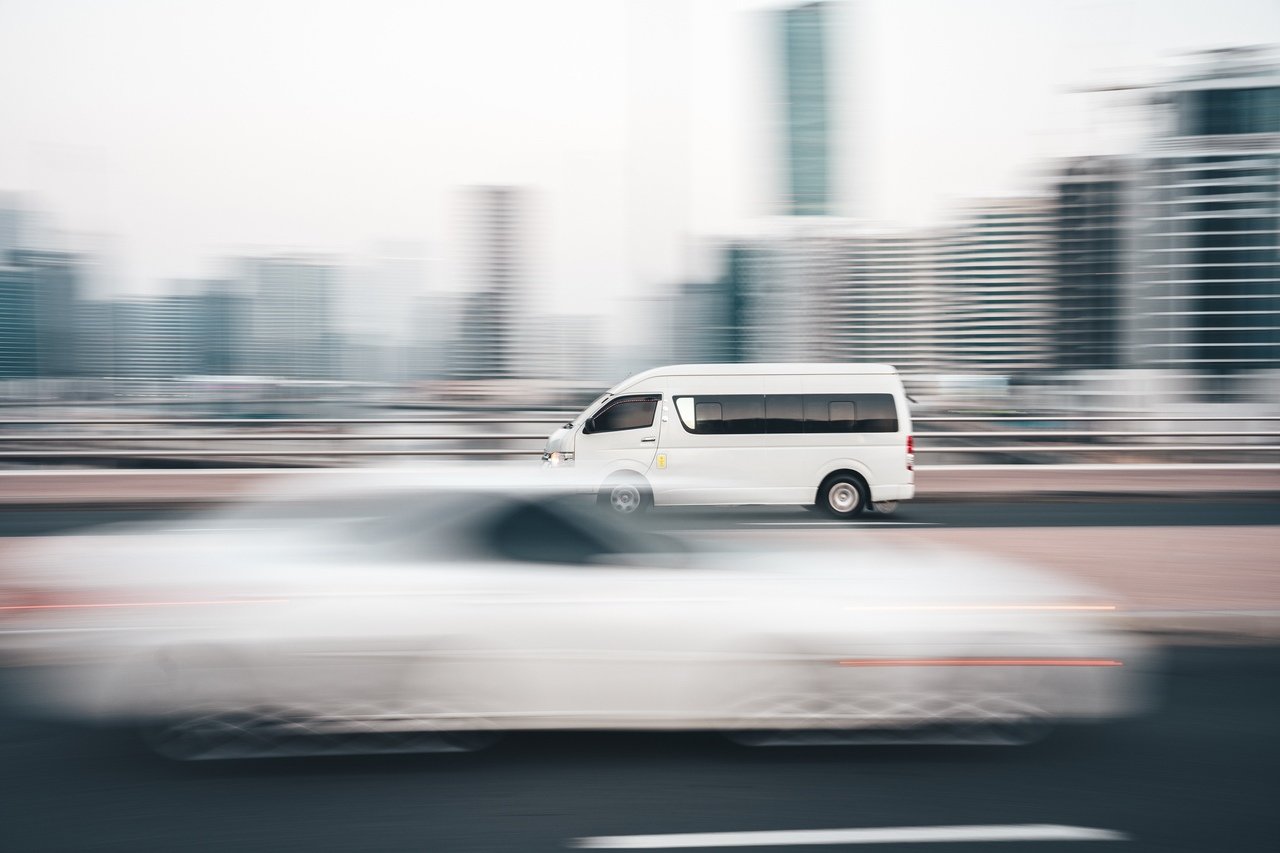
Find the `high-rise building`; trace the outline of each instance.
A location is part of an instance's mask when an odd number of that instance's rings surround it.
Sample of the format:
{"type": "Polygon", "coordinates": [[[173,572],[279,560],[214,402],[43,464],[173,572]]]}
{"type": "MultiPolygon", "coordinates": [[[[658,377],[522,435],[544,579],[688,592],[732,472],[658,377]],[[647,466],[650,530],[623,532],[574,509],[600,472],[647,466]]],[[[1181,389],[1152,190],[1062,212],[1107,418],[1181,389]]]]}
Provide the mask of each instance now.
{"type": "Polygon", "coordinates": [[[827,355],[823,345],[828,325],[827,302],[832,280],[835,244],[825,229],[818,231],[789,220],[778,223],[780,229],[733,239],[721,247],[721,276],[713,283],[684,285],[678,314],[674,317],[681,351],[700,354],[703,359],[724,362],[792,362],[821,360],[827,355]]]}
{"type": "Polygon", "coordinates": [[[600,378],[600,345],[597,334],[601,320],[593,315],[541,314],[530,318],[525,325],[522,343],[523,356],[520,360],[520,375],[526,378],[541,379],[567,386],[591,382],[600,378]]]}
{"type": "Polygon", "coordinates": [[[111,376],[133,379],[164,379],[192,374],[194,358],[191,305],[187,296],[168,296],[150,299],[128,299],[107,302],[114,343],[111,376]]]}
{"type": "Polygon", "coordinates": [[[31,215],[22,196],[12,192],[0,192],[0,266],[11,261],[10,253],[19,249],[31,248],[33,243],[31,215]]]}
{"type": "Polygon", "coordinates": [[[940,309],[945,313],[939,336],[939,368],[945,372],[1015,374],[1047,369],[1053,365],[1054,339],[1054,263],[1051,209],[1045,198],[1011,197],[979,201],[960,213],[959,222],[944,239],[939,254],[940,309]]]}
{"type": "Polygon", "coordinates": [[[679,286],[672,320],[675,330],[672,340],[673,348],[670,361],[682,363],[726,363],[740,360],[732,343],[741,340],[741,323],[735,320],[728,285],[732,278],[727,272],[720,280],[707,282],[688,282],[679,286]]]}
{"type": "Polygon", "coordinates": [[[808,362],[824,360],[824,344],[829,326],[828,300],[834,269],[834,241],[827,231],[812,231],[802,226],[760,239],[740,250],[737,257],[738,292],[742,301],[743,333],[740,349],[746,361],[808,362]]]}
{"type": "Polygon", "coordinates": [[[11,266],[27,271],[32,281],[35,319],[36,353],[36,371],[41,378],[62,378],[76,376],[79,371],[77,322],[76,311],[79,306],[81,257],[71,253],[22,249],[9,251],[11,266]]]}
{"type": "Polygon", "coordinates": [[[9,265],[0,261],[0,379],[28,379],[38,377],[36,281],[31,268],[9,265]]]}
{"type": "Polygon", "coordinates": [[[1126,160],[1116,157],[1083,157],[1066,162],[1055,179],[1055,222],[1056,260],[1055,329],[1057,365],[1066,370],[1114,369],[1123,366],[1122,319],[1125,279],[1131,240],[1133,170],[1126,160]]]}
{"type": "Polygon", "coordinates": [[[831,213],[833,168],[832,161],[828,44],[831,10],[828,2],[810,2],[779,11],[782,48],[785,171],[786,187],[785,212],[794,215],[826,215],[831,213]]]}
{"type": "Polygon", "coordinates": [[[453,366],[460,333],[461,319],[465,298],[459,294],[449,293],[432,293],[417,295],[412,313],[412,342],[409,356],[411,377],[419,379],[440,379],[449,377],[455,371],[453,366]]]}
{"type": "Polygon", "coordinates": [[[938,281],[940,245],[939,235],[931,231],[861,231],[834,240],[831,286],[824,315],[826,330],[824,352],[828,360],[892,363],[905,373],[935,372],[946,360],[940,337],[944,322],[943,293],[938,281]]]}
{"type": "Polygon", "coordinates": [[[1271,52],[1256,47],[1204,52],[1178,77],[1150,90],[1155,101],[1165,107],[1168,121],[1163,133],[1149,141],[1143,154],[1137,202],[1141,228],[1128,313],[1132,320],[1130,343],[1135,364],[1196,378],[1197,394],[1206,399],[1230,398],[1237,374],[1280,368],[1280,64],[1271,52]]]}
{"type": "Polygon", "coordinates": [[[520,189],[508,186],[473,187],[468,193],[469,223],[471,230],[471,262],[474,284],[462,313],[460,333],[452,371],[456,377],[471,379],[511,377],[516,371],[513,356],[513,328],[517,302],[525,275],[524,216],[525,197],[520,189]]]}
{"type": "Polygon", "coordinates": [[[116,318],[116,302],[112,300],[89,299],[80,301],[77,310],[77,325],[80,376],[100,379],[117,376],[116,359],[117,349],[128,345],[117,341],[116,318]]]}
{"type": "Polygon", "coordinates": [[[325,379],[335,376],[341,363],[339,340],[334,328],[333,309],[339,273],[338,267],[328,257],[306,254],[252,257],[241,260],[241,269],[249,311],[248,370],[256,374],[294,379],[325,379]]]}
{"type": "Polygon", "coordinates": [[[211,280],[199,283],[200,291],[190,298],[194,315],[191,323],[197,347],[192,367],[195,373],[207,375],[232,375],[244,372],[249,318],[249,301],[233,281],[211,280]]]}

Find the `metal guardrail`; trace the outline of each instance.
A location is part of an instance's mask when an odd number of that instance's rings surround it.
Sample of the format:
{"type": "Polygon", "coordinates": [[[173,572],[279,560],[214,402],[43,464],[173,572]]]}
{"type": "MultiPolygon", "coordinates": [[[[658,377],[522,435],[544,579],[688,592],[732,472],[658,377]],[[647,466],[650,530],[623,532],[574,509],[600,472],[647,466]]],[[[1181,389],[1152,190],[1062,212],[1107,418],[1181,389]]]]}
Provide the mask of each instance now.
{"type": "MultiPolygon", "coordinates": [[[[280,425],[361,424],[483,425],[490,424],[524,424],[561,425],[576,418],[579,412],[566,412],[559,415],[545,413],[535,416],[478,417],[332,418],[93,418],[0,419],[0,427],[7,426],[48,424],[71,425],[251,425],[265,426],[280,425]]],[[[912,418],[913,424],[932,423],[1000,423],[1157,422],[1280,422],[1280,415],[1160,415],[1144,414],[1122,415],[1061,415],[1044,413],[1023,415],[929,415],[912,418]]]]}
{"type": "MultiPolygon", "coordinates": [[[[409,456],[420,457],[516,457],[538,455],[542,448],[462,447],[338,448],[211,448],[171,447],[172,442],[333,442],[456,442],[460,444],[543,441],[546,433],[485,431],[473,433],[427,432],[270,432],[274,427],[408,425],[437,426],[560,425],[578,413],[544,413],[497,417],[257,418],[98,418],[0,419],[0,442],[62,444],[55,448],[0,450],[0,459],[249,458],[253,457],[320,458],[409,456]],[[176,432],[82,433],[27,431],[8,433],[3,427],[70,426],[225,427],[234,425],[260,428],[241,432],[176,432]],[[163,447],[106,449],[95,444],[150,441],[163,447]]],[[[1280,415],[1154,415],[1150,414],[1062,415],[1041,413],[1021,415],[930,415],[913,419],[913,424],[1023,424],[1023,428],[976,431],[935,430],[915,433],[917,454],[1041,454],[1152,453],[1278,452],[1280,443],[1247,443],[1280,437],[1280,430],[1184,429],[1026,429],[1028,423],[1065,424],[1280,423],[1280,415]],[[1183,443],[1199,439],[1232,439],[1229,443],[1183,443]],[[953,440],[975,441],[981,444],[951,444],[953,440]],[[1103,443],[1080,443],[1084,439],[1103,439],[1103,443]],[[1045,443],[1066,440],[1073,443],[1045,443]]]]}

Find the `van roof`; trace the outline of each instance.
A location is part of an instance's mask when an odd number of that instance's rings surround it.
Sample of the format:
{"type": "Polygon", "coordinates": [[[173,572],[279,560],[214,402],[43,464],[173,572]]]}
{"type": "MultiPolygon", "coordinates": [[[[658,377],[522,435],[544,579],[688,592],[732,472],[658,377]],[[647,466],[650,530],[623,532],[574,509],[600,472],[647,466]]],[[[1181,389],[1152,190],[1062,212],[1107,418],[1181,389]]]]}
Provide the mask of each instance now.
{"type": "Polygon", "coordinates": [[[654,368],[632,376],[615,386],[615,390],[619,390],[643,380],[658,376],[721,376],[746,375],[897,375],[897,370],[893,365],[877,363],[847,363],[739,363],[674,365],[654,368]]]}

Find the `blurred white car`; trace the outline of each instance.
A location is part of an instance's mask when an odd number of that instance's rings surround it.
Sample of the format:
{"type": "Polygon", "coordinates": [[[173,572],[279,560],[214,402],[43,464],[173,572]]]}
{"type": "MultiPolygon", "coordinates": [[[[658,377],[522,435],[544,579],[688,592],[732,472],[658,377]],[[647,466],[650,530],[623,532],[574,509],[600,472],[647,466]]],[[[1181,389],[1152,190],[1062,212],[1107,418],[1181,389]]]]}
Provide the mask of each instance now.
{"type": "Polygon", "coordinates": [[[472,472],[461,478],[382,474],[345,477],[334,487],[317,477],[306,493],[273,497],[176,523],[40,541],[10,549],[0,573],[0,649],[33,708],[76,720],[138,725],[156,750],[178,758],[209,758],[342,752],[459,750],[482,746],[501,731],[528,729],[717,729],[747,743],[948,742],[1007,743],[1029,740],[1054,721],[1110,718],[1140,710],[1148,652],[1139,642],[1108,627],[1108,601],[1043,574],[980,556],[925,550],[697,551],[649,529],[607,518],[571,486],[505,474],[482,479],[472,472]]]}

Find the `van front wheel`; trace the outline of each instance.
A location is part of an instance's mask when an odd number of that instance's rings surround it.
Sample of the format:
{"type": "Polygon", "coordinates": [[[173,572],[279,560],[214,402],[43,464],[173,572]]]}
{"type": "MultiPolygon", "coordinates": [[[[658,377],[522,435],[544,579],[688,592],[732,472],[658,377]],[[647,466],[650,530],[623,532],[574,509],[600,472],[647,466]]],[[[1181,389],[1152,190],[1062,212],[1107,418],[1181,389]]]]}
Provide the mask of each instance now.
{"type": "Polygon", "coordinates": [[[852,518],[861,513],[867,503],[863,486],[857,479],[851,476],[842,475],[832,478],[823,485],[819,500],[822,507],[829,514],[837,518],[846,519],[852,518]]]}
{"type": "Polygon", "coordinates": [[[599,503],[616,514],[622,516],[631,516],[643,512],[647,507],[650,500],[648,492],[643,483],[630,479],[616,481],[606,484],[599,494],[599,503]]]}

